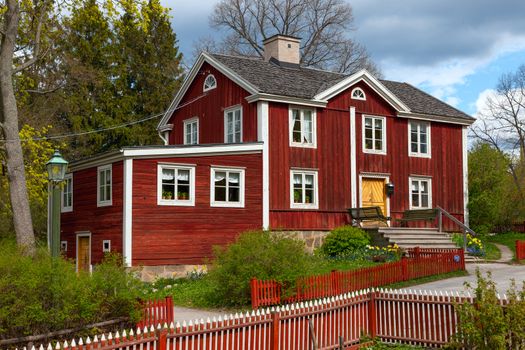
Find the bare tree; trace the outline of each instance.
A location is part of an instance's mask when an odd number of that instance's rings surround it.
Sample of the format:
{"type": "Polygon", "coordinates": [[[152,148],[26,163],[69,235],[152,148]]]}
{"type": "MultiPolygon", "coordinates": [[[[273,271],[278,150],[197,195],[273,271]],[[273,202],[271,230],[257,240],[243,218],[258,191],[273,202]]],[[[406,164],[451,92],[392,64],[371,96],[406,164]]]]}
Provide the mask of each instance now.
{"type": "Polygon", "coordinates": [[[521,65],[516,72],[505,74],[501,77],[493,95],[487,97],[485,109],[480,112],[479,120],[473,125],[472,132],[475,137],[491,145],[500,152],[511,156],[512,160],[509,165],[509,171],[513,178],[516,188],[521,198],[525,199],[525,92],[525,65],[521,65]]]}
{"type": "Polygon", "coordinates": [[[29,255],[35,251],[35,241],[26,184],[23,155],[19,134],[17,101],[15,96],[14,81],[14,76],[18,73],[34,64],[39,57],[42,31],[50,1],[20,2],[16,0],[8,0],[2,4],[7,5],[2,12],[2,16],[0,20],[0,34],[1,38],[0,57],[0,128],[6,160],[10,199],[13,216],[13,221],[18,245],[23,248],[29,255]]]}
{"type": "Polygon", "coordinates": [[[254,55],[262,57],[263,53],[262,41],[276,34],[281,34],[301,38],[301,64],[308,66],[336,71],[344,73],[351,73],[361,68],[365,68],[375,74],[380,75],[377,67],[372,61],[365,47],[354,41],[348,35],[353,28],[353,18],[351,6],[343,0],[221,0],[215,7],[214,11],[210,18],[210,25],[219,30],[225,30],[227,35],[220,45],[211,45],[207,38],[205,46],[198,45],[197,49],[215,48],[220,47],[222,52],[226,52],[237,55],[254,55]]]}

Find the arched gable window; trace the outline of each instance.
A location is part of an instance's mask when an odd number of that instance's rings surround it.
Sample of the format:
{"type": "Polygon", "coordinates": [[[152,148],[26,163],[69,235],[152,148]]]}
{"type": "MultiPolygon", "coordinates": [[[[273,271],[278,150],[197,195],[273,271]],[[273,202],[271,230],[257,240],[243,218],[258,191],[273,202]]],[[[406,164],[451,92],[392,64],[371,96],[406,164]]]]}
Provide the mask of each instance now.
{"type": "Polygon", "coordinates": [[[217,83],[215,77],[211,74],[210,74],[205,78],[204,82],[203,91],[205,92],[209,90],[211,90],[217,87],[217,83]]]}
{"type": "Polygon", "coordinates": [[[366,100],[366,96],[364,92],[361,88],[357,87],[352,90],[351,97],[353,99],[362,100],[366,100]]]}

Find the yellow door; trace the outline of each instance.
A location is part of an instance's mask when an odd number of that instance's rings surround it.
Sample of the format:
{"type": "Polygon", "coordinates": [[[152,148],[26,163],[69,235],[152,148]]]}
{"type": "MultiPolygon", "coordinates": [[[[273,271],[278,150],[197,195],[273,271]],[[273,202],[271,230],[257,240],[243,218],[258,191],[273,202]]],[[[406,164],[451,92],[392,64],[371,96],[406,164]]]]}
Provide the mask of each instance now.
{"type": "Polygon", "coordinates": [[[387,198],[385,190],[385,179],[371,178],[362,178],[362,201],[361,206],[364,207],[379,206],[384,216],[387,216],[387,212],[386,201],[387,198]]]}
{"type": "Polygon", "coordinates": [[[91,263],[90,258],[90,236],[78,236],[77,257],[77,267],[78,271],[85,271],[89,272],[91,263]]]}

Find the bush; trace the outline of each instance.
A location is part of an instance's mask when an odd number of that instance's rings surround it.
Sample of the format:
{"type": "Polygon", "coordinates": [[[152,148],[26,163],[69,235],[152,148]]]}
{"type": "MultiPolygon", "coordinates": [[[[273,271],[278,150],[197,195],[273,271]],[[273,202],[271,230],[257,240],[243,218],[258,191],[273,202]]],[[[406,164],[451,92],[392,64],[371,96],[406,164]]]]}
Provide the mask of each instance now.
{"type": "Polygon", "coordinates": [[[133,286],[139,282],[125,272],[124,268],[115,263],[119,258],[111,257],[97,267],[92,276],[87,273],[76,273],[74,264],[61,258],[51,258],[46,248],[40,248],[34,257],[21,255],[13,241],[0,241],[0,339],[46,333],[62,329],[80,327],[88,324],[119,317],[130,317],[133,322],[140,316],[137,300],[139,289],[133,286]]]}
{"type": "Polygon", "coordinates": [[[364,230],[351,226],[342,226],[331,231],[326,237],[319,251],[324,255],[330,257],[347,256],[365,248],[370,244],[371,240],[370,236],[364,230]]]}
{"type": "Polygon", "coordinates": [[[311,260],[305,251],[303,241],[287,238],[261,231],[255,231],[240,235],[237,240],[226,248],[218,247],[214,248],[215,259],[213,261],[207,277],[212,285],[211,289],[213,294],[210,298],[223,305],[247,305],[250,301],[250,282],[251,278],[267,280],[273,279],[289,287],[293,286],[297,277],[307,274],[310,269],[311,260]]]}

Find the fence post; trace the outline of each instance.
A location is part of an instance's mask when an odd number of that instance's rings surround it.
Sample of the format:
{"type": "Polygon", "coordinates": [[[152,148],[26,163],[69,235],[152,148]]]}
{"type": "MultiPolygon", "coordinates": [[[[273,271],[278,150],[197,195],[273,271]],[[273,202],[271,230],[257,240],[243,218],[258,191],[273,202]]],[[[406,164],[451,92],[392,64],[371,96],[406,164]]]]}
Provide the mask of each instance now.
{"type": "Polygon", "coordinates": [[[276,312],[272,313],[272,322],[271,337],[270,350],[277,350],[279,349],[280,327],[280,317],[279,312],[276,312]]]}
{"type": "Polygon", "coordinates": [[[158,332],[157,337],[158,345],[157,349],[160,350],[166,350],[167,348],[167,329],[163,328],[158,332]]]}
{"type": "Polygon", "coordinates": [[[369,334],[372,339],[376,338],[377,333],[376,324],[376,313],[375,296],[376,292],[369,292],[369,293],[368,316],[369,334]]]}
{"type": "Polygon", "coordinates": [[[461,267],[464,272],[466,270],[465,261],[465,252],[462,247],[460,250],[459,248],[461,263],[461,267]]]}
{"type": "Polygon", "coordinates": [[[251,297],[252,310],[253,309],[257,309],[259,305],[258,296],[257,284],[257,280],[256,278],[252,278],[250,281],[251,297]]]}
{"type": "Polygon", "coordinates": [[[402,275],[402,279],[403,281],[407,281],[409,279],[408,272],[408,261],[407,257],[402,257],[401,260],[402,275]]]}

